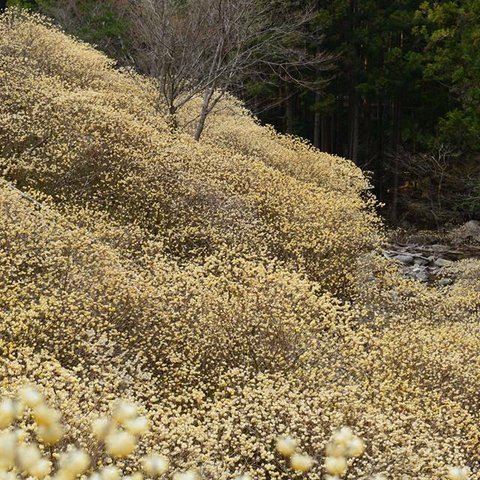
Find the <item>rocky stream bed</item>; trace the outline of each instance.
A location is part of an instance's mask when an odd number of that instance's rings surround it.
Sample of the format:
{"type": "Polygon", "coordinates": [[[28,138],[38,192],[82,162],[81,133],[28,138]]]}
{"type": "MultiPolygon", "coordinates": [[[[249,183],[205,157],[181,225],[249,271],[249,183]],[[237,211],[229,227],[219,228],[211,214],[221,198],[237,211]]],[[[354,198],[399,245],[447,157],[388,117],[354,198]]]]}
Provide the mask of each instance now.
{"type": "Polygon", "coordinates": [[[449,232],[424,232],[397,236],[383,249],[383,255],[399,264],[405,275],[421,282],[443,286],[453,283],[455,279],[453,275],[445,269],[456,261],[469,258],[480,258],[480,221],[470,221],[458,228],[449,232]]]}

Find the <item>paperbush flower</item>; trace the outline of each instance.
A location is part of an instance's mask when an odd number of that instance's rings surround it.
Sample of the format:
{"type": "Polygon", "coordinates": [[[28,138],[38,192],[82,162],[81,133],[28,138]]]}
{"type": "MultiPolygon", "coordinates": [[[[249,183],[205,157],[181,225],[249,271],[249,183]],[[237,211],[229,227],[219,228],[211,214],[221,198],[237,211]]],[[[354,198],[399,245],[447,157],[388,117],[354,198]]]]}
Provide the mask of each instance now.
{"type": "MultiPolygon", "coordinates": [[[[91,464],[82,475],[103,480],[105,468],[115,466],[123,477],[138,478],[141,459],[151,451],[170,459],[169,472],[196,472],[209,479],[232,479],[244,472],[256,480],[290,479],[293,454],[316,459],[304,476],[313,480],[324,476],[326,457],[339,468],[347,458],[347,478],[369,478],[378,473],[392,479],[444,479],[449,465],[478,467],[479,418],[477,414],[480,352],[480,263],[469,259],[454,266],[456,282],[443,291],[402,277],[392,263],[378,254],[383,235],[365,176],[352,162],[322,153],[295,137],[281,135],[259,124],[238,100],[226,95],[209,117],[201,143],[192,141],[188,127],[173,132],[164,115],[154,82],[133,72],[115,68],[114,62],[89,46],[71,38],[37,16],[12,9],[0,18],[0,384],[5,402],[0,409],[0,479],[15,480],[15,449],[36,444],[42,456],[27,453],[28,475],[43,475],[47,469],[44,452],[65,453],[69,444],[91,456],[91,464]],[[276,439],[288,435],[300,441],[301,450],[288,444],[275,453],[276,439]]],[[[52,479],[72,480],[72,472],[56,468],[59,457],[50,458],[52,479]]],[[[182,125],[194,118],[199,98],[182,108],[182,125]]]]}

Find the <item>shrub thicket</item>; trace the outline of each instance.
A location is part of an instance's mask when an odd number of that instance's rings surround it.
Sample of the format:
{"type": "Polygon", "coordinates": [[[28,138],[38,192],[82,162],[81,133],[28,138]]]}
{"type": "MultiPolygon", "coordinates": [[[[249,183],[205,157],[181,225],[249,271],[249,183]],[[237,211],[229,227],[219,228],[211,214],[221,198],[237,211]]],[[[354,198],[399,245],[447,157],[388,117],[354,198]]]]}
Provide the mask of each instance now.
{"type": "Polygon", "coordinates": [[[226,248],[246,255],[280,260],[306,272],[331,291],[339,291],[349,286],[357,254],[375,245],[377,218],[372,212],[371,201],[364,202],[359,196],[368,186],[358,169],[344,160],[322,155],[296,140],[277,136],[255,124],[233,100],[226,100],[211,123],[225,126],[210,129],[209,141],[199,143],[191,140],[185,132],[169,132],[167,124],[155,109],[155,90],[150,82],[133,74],[115,72],[109,59],[89,47],[72,40],[31,17],[26,20],[10,15],[1,23],[2,53],[0,153],[6,176],[22,188],[36,188],[60,201],[103,210],[121,222],[134,222],[163,240],[166,253],[188,260],[214,254],[226,248]],[[236,122],[238,126],[227,132],[225,128],[236,122]],[[221,141],[225,136],[235,140],[221,141]]]}
{"type": "MultiPolygon", "coordinates": [[[[0,191],[0,349],[2,356],[0,383],[2,394],[12,396],[25,382],[33,382],[65,415],[65,440],[86,448],[93,443],[89,421],[110,411],[112,401],[120,397],[135,401],[152,424],[135,453],[119,464],[126,476],[141,456],[152,449],[168,456],[175,470],[199,469],[205,478],[226,479],[245,472],[258,479],[289,478],[293,473],[273,449],[279,434],[301,439],[301,449],[319,460],[307,475],[313,479],[322,476],[323,450],[333,430],[348,424],[367,442],[367,452],[350,466],[346,478],[364,478],[383,472],[390,478],[443,478],[448,465],[463,465],[478,471],[480,434],[477,392],[480,355],[478,264],[457,265],[457,284],[437,290],[400,277],[393,266],[373,252],[382,237],[366,180],[350,162],[320,153],[294,138],[283,137],[256,123],[234,99],[226,99],[210,119],[203,142],[194,142],[186,131],[172,131],[155,108],[155,90],[149,80],[114,68],[110,61],[91,48],[73,40],[34,16],[11,12],[0,18],[0,163],[4,173],[0,191]],[[23,190],[43,205],[29,201],[23,190]]],[[[99,452],[97,468],[109,460],[99,452]]]]}

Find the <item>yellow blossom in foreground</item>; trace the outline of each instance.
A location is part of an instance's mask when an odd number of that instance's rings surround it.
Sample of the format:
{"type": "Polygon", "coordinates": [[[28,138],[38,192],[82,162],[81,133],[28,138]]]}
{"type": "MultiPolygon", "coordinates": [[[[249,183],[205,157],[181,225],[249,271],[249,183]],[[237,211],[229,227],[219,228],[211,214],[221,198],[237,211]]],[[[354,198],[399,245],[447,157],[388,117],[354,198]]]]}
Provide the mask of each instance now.
{"type": "Polygon", "coordinates": [[[15,460],[17,439],[15,433],[9,431],[0,432],[0,470],[4,469],[7,470],[13,468],[15,460]]]}
{"type": "Polygon", "coordinates": [[[116,421],[123,424],[123,423],[136,417],[137,415],[137,407],[133,404],[129,402],[125,401],[120,401],[115,408],[114,412],[113,417],[116,421]]]}
{"type": "Polygon", "coordinates": [[[60,414],[58,411],[43,404],[38,404],[33,407],[33,415],[36,423],[40,426],[50,427],[58,422],[60,418],[60,414]]]}
{"type": "Polygon", "coordinates": [[[84,451],[79,449],[73,449],[67,453],[63,454],[60,459],[59,463],[61,470],[72,474],[73,475],[80,475],[86,471],[90,464],[90,458],[88,454],[84,451]]]}
{"type": "Polygon", "coordinates": [[[246,473],[243,474],[236,477],[235,476],[235,480],[253,480],[253,477],[250,475],[246,473]]]}
{"type": "Polygon", "coordinates": [[[469,478],[470,474],[469,469],[465,467],[450,467],[448,470],[447,476],[449,480],[466,480],[469,478]]]}
{"type": "Polygon", "coordinates": [[[135,449],[137,445],[136,438],[128,432],[122,431],[118,431],[110,434],[105,438],[105,444],[107,453],[114,457],[121,458],[126,457],[132,453],[135,449]]]}
{"type": "Polygon", "coordinates": [[[141,435],[145,434],[148,430],[149,426],[148,419],[145,417],[138,417],[125,420],[123,424],[126,430],[133,435],[141,435]]]}
{"type": "Polygon", "coordinates": [[[295,452],[298,445],[298,441],[289,436],[281,437],[277,440],[276,445],[276,450],[282,455],[286,457],[290,457],[295,452]]]}
{"type": "Polygon", "coordinates": [[[343,427],[342,428],[333,434],[331,441],[334,443],[341,445],[346,446],[351,442],[354,437],[354,435],[350,427],[343,427]]]}
{"type": "Polygon", "coordinates": [[[345,458],[341,457],[326,457],[324,465],[327,472],[332,475],[340,476],[345,474],[347,469],[347,462],[345,458]]]}
{"type": "Polygon", "coordinates": [[[130,475],[124,476],[123,479],[126,480],[143,480],[144,477],[143,477],[142,473],[138,472],[135,472],[130,475]]]}
{"type": "Polygon", "coordinates": [[[0,429],[5,429],[11,424],[15,417],[15,409],[13,401],[9,399],[3,399],[0,403],[0,429]]]}
{"type": "Polygon", "coordinates": [[[47,459],[43,458],[39,460],[29,468],[29,473],[33,476],[39,479],[42,479],[49,475],[52,469],[52,462],[47,459]]]}
{"type": "Polygon", "coordinates": [[[314,462],[310,456],[297,453],[294,453],[290,458],[290,462],[292,469],[298,472],[306,472],[310,470],[313,466],[314,462]]]}
{"type": "Polygon", "coordinates": [[[108,466],[104,468],[99,472],[101,479],[102,480],[120,480],[121,474],[118,468],[113,466],[108,466]]]}
{"type": "Polygon", "coordinates": [[[157,476],[162,475],[168,470],[169,466],[169,460],[165,456],[157,454],[150,454],[147,456],[142,458],[142,465],[143,469],[148,475],[153,476],[157,476]]]}
{"type": "Polygon", "coordinates": [[[10,472],[0,471],[0,480],[17,480],[17,477],[14,472],[10,472]]]}
{"type": "Polygon", "coordinates": [[[41,453],[36,444],[31,444],[25,445],[18,446],[16,454],[20,468],[25,471],[30,472],[30,469],[36,465],[41,459],[41,453]]]}
{"type": "Polygon", "coordinates": [[[62,426],[57,423],[55,423],[48,426],[41,426],[37,429],[37,433],[38,437],[44,444],[51,445],[57,444],[62,438],[64,433],[62,426]]]}
{"type": "Polygon", "coordinates": [[[365,449],[365,445],[362,439],[358,438],[359,437],[354,437],[348,442],[346,451],[346,455],[349,457],[358,457],[362,455],[364,453],[365,449]]]}
{"type": "Polygon", "coordinates": [[[108,434],[109,430],[112,426],[112,423],[110,419],[106,417],[102,417],[95,419],[92,423],[92,430],[94,434],[98,440],[104,440],[108,434]]]}
{"type": "Polygon", "coordinates": [[[173,480],[199,480],[199,477],[196,471],[192,470],[187,470],[189,471],[181,472],[175,472],[173,476],[173,480]]]}
{"type": "Polygon", "coordinates": [[[20,398],[28,407],[33,408],[37,406],[42,403],[43,399],[41,394],[34,388],[30,386],[25,386],[20,390],[19,395],[20,398]]]}

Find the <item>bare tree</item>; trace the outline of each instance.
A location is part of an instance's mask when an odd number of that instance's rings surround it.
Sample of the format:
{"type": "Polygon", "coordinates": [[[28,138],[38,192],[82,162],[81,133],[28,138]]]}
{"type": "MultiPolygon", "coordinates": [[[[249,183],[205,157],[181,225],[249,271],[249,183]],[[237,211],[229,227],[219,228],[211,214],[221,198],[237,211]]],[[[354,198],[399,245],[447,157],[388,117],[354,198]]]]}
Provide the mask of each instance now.
{"type": "Polygon", "coordinates": [[[298,37],[310,20],[313,11],[309,9],[295,13],[285,11],[285,3],[266,0],[139,0],[128,4],[127,11],[131,21],[133,54],[139,68],[157,79],[159,92],[159,107],[166,109],[173,128],[178,124],[178,111],[194,97],[202,97],[201,107],[196,120],[194,139],[199,140],[204,129],[206,118],[226,92],[233,91],[247,79],[266,70],[292,82],[303,83],[300,72],[306,69],[317,69],[326,67],[330,62],[330,57],[321,53],[310,54],[305,45],[306,41],[298,41],[298,37]],[[301,48],[293,46],[300,44],[301,48]]]}
{"type": "Polygon", "coordinates": [[[450,144],[438,144],[435,149],[428,153],[412,153],[400,148],[390,156],[393,160],[391,170],[396,169],[404,183],[398,187],[398,192],[393,192],[404,205],[408,205],[408,210],[413,210],[425,216],[434,217],[438,228],[451,214],[451,208],[447,206],[462,188],[459,184],[464,182],[464,176],[459,174],[455,167],[459,154],[450,144]]]}

